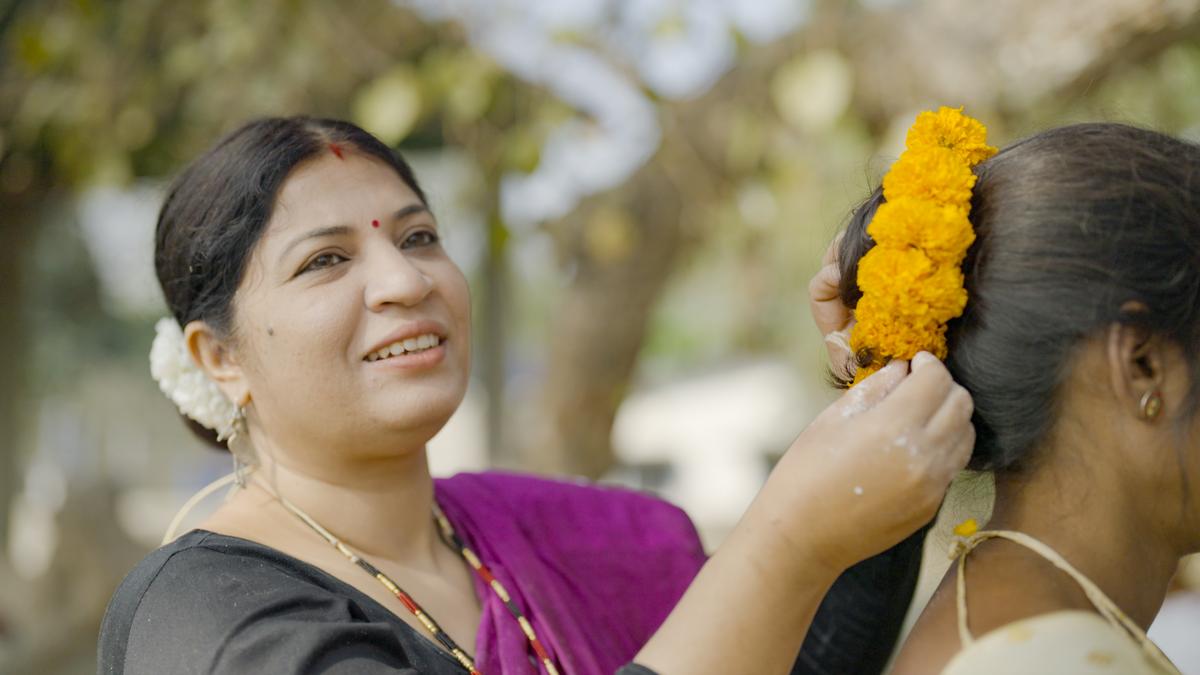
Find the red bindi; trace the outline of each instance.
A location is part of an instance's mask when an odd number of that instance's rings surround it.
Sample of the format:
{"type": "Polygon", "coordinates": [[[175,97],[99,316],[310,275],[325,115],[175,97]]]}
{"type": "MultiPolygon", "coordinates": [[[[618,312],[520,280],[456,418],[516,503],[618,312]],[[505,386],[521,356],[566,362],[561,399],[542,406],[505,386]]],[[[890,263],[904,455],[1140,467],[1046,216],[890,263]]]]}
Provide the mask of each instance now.
{"type": "Polygon", "coordinates": [[[340,159],[344,159],[343,151],[339,144],[330,142],[328,146],[331,152],[336,155],[340,159]]]}
{"type": "Polygon", "coordinates": [[[380,227],[380,221],[376,219],[371,222],[372,227],[376,228],[380,227]]]}

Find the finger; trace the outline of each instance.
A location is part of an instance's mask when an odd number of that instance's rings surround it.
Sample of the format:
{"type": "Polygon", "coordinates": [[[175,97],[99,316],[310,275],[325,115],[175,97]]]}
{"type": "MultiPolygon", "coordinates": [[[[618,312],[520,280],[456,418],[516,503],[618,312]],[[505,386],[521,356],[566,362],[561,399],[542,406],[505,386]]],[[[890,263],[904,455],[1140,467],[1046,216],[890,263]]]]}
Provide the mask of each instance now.
{"type": "Polygon", "coordinates": [[[830,332],[824,336],[823,340],[827,349],[832,370],[840,380],[848,382],[853,381],[857,368],[857,363],[853,355],[853,351],[850,344],[850,340],[855,323],[853,318],[844,329],[830,332]]]}
{"type": "Polygon", "coordinates": [[[837,352],[839,356],[844,355],[848,356],[853,352],[849,341],[852,334],[853,322],[844,329],[842,330],[833,331],[825,335],[823,340],[829,349],[831,353],[837,352]]]}
{"type": "Polygon", "coordinates": [[[811,299],[816,302],[825,302],[837,299],[840,301],[840,282],[841,276],[839,267],[834,263],[823,265],[809,283],[809,294],[811,299]]]}
{"type": "Polygon", "coordinates": [[[945,499],[947,493],[955,479],[966,466],[971,456],[975,441],[975,429],[968,425],[952,444],[930,444],[920,447],[910,446],[910,452],[928,452],[931,456],[926,458],[929,462],[924,470],[925,480],[928,491],[925,495],[935,510],[945,499]]]}
{"type": "Polygon", "coordinates": [[[908,361],[894,360],[878,371],[872,374],[848,391],[828,409],[837,412],[844,417],[852,417],[872,409],[882,401],[903,382],[908,373],[908,361]]]}
{"type": "Polygon", "coordinates": [[[836,263],[841,243],[847,231],[843,230],[837,234],[824,253],[822,259],[821,264],[824,266],[836,263]]]}
{"type": "Polygon", "coordinates": [[[954,459],[958,471],[965,469],[973,455],[977,434],[974,426],[969,424],[962,437],[957,444],[954,459]]]}
{"type": "Polygon", "coordinates": [[[940,407],[932,416],[926,426],[926,435],[933,439],[955,439],[962,434],[964,427],[970,427],[973,410],[973,400],[969,392],[960,385],[955,384],[952,390],[940,407]]]}
{"type": "Polygon", "coordinates": [[[877,408],[879,414],[906,426],[924,426],[941,407],[956,385],[943,364],[935,357],[923,351],[913,358],[911,373],[877,408]]]}
{"type": "Polygon", "coordinates": [[[851,320],[851,312],[841,300],[839,283],[840,273],[835,265],[824,266],[809,283],[810,308],[814,321],[822,335],[827,335],[831,332],[844,329],[851,320]]]}
{"type": "Polygon", "coordinates": [[[948,486],[961,471],[966,468],[972,456],[976,439],[976,432],[973,426],[969,424],[961,432],[959,436],[951,446],[945,458],[946,473],[945,480],[948,486]]]}

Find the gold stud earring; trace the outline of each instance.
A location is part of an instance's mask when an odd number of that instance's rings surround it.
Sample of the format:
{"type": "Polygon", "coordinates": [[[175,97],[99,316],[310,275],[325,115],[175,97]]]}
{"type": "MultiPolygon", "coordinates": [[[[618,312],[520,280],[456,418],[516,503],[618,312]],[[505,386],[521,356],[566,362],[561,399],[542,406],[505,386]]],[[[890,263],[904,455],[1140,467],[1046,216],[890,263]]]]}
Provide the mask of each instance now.
{"type": "Polygon", "coordinates": [[[1163,406],[1163,399],[1161,394],[1157,389],[1153,389],[1146,392],[1142,397],[1140,401],[1140,409],[1143,419],[1150,421],[1155,420],[1161,413],[1163,406]]]}

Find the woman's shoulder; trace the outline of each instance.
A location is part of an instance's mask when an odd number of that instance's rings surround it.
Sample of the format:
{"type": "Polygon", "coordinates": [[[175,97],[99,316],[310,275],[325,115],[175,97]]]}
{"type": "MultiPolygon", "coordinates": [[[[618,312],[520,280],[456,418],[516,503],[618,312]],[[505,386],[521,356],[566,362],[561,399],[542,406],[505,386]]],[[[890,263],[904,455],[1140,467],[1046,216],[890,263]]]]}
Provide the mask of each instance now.
{"type": "MultiPolygon", "coordinates": [[[[254,542],[194,529],[147,555],[129,572],[111,597],[101,628],[99,651],[100,672],[137,672],[136,664],[148,657],[157,659],[156,651],[168,651],[151,645],[173,645],[185,652],[212,652],[228,637],[230,630],[248,615],[285,600],[311,602],[321,596],[328,602],[330,595],[282,555],[254,542]]],[[[337,611],[327,604],[322,611],[337,611]]]]}
{"type": "Polygon", "coordinates": [[[211,603],[227,597],[244,597],[248,590],[279,589],[309,589],[314,592],[326,592],[327,580],[309,566],[274,549],[251,541],[203,530],[192,530],[149,554],[128,573],[115,592],[108,611],[110,615],[125,605],[134,610],[143,611],[163,595],[177,600],[195,596],[196,600],[211,603]]]}
{"type": "Polygon", "coordinates": [[[98,657],[100,673],[203,672],[253,672],[259,664],[269,670],[297,659],[355,657],[401,669],[411,666],[403,635],[382,616],[374,616],[342,589],[336,588],[336,581],[304,563],[258,543],[195,529],[146,556],[123,580],[110,600],[101,628],[98,657]],[[331,642],[340,648],[329,652],[331,642]]]}
{"type": "Polygon", "coordinates": [[[245,547],[236,538],[226,537],[202,530],[192,530],[146,555],[124,578],[114,592],[105,615],[105,630],[110,630],[117,619],[132,616],[135,612],[154,605],[154,601],[162,594],[181,599],[203,588],[203,595],[210,597],[226,590],[229,581],[246,579],[248,575],[242,574],[243,569],[253,576],[260,577],[264,574],[280,577],[286,576],[261,558],[249,541],[245,547]]]}
{"type": "Polygon", "coordinates": [[[1121,673],[1132,675],[1145,675],[1173,672],[1160,667],[1130,635],[1094,612],[1078,610],[1063,610],[1022,619],[992,630],[975,640],[953,657],[942,671],[943,675],[987,675],[1018,672],[1031,674],[1072,673],[1086,674],[1121,673]]]}

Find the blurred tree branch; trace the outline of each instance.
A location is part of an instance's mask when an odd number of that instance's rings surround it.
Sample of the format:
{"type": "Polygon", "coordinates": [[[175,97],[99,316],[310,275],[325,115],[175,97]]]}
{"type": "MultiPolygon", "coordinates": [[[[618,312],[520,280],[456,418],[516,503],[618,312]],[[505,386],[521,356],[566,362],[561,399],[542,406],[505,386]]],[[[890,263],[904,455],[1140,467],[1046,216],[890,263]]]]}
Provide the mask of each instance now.
{"type": "Polygon", "coordinates": [[[1044,102],[1077,96],[1117,69],[1146,61],[1184,37],[1195,36],[1200,26],[1200,0],[1098,0],[1086,3],[1013,0],[1002,2],[966,2],[959,0],[929,0],[878,10],[865,10],[848,4],[828,5],[809,32],[832,29],[840,49],[848,55],[856,70],[855,108],[881,130],[897,115],[941,103],[1012,117],[1044,102]]]}
{"type": "MultiPolygon", "coordinates": [[[[599,477],[615,464],[608,436],[617,408],[632,378],[650,314],[677,261],[709,234],[740,181],[764,169],[761,157],[739,171],[728,163],[727,147],[736,144],[722,100],[737,100],[740,107],[761,108],[768,100],[767,82],[772,71],[791,54],[816,47],[839,47],[851,62],[856,83],[853,108],[880,135],[897,117],[936,103],[967,106],[979,115],[1011,119],[1046,101],[1073,96],[1115,69],[1150,59],[1181,38],[1197,34],[1200,0],[1167,3],[1156,0],[1111,0],[1084,4],[1035,0],[989,3],[932,0],[870,10],[839,2],[821,2],[799,40],[756,51],[702,99],[663,107],[666,131],[655,169],[644,169],[614,196],[590,201],[626,204],[619,211],[639,214],[635,224],[609,217],[609,225],[633,242],[620,261],[598,261],[589,236],[606,207],[590,204],[554,227],[571,283],[550,328],[552,346],[540,400],[540,425],[526,449],[527,465],[551,472],[599,477]],[[674,196],[663,176],[690,187],[685,198],[674,196]]],[[[763,125],[779,124],[771,110],[759,110],[763,125]]]]}

